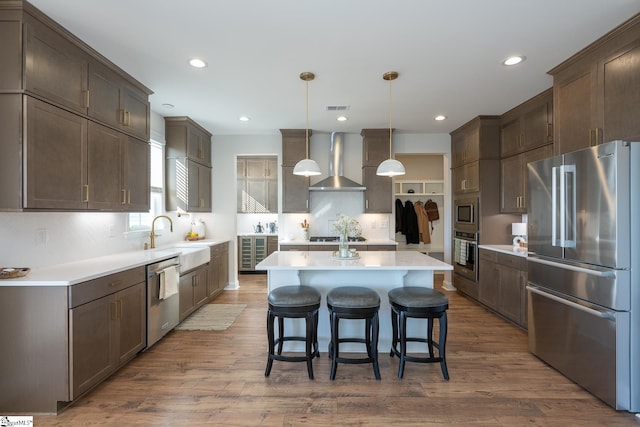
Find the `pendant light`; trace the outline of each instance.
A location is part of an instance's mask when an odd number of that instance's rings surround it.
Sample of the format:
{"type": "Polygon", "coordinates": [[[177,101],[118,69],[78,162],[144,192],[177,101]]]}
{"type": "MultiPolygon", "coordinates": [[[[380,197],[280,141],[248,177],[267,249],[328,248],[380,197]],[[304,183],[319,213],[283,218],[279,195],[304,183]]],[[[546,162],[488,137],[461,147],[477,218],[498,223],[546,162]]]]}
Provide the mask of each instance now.
{"type": "Polygon", "coordinates": [[[310,72],[304,72],[300,74],[300,79],[306,82],[306,133],[305,137],[306,151],[306,158],[298,162],[295,166],[293,172],[294,175],[299,175],[307,177],[320,175],[321,173],[319,166],[314,160],[310,159],[309,148],[309,121],[308,117],[309,113],[308,98],[309,100],[308,89],[309,82],[315,78],[314,74],[310,72]]]}
{"type": "Polygon", "coordinates": [[[390,153],[389,158],[380,164],[377,169],[376,174],[380,176],[387,176],[391,177],[405,174],[405,168],[401,162],[392,158],[392,97],[391,84],[393,80],[397,79],[398,73],[394,71],[390,71],[383,74],[383,79],[389,81],[389,149],[390,153]]]}

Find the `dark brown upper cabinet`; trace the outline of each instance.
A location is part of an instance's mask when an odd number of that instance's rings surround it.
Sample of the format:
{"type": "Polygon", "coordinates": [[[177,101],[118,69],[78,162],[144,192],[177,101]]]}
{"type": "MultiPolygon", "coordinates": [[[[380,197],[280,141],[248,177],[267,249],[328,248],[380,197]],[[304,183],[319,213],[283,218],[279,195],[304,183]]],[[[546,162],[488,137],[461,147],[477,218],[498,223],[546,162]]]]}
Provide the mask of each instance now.
{"type": "Polygon", "coordinates": [[[26,1],[5,2],[0,10],[0,49],[3,59],[0,75],[0,139],[0,175],[3,185],[0,191],[0,210],[18,211],[23,210],[68,210],[147,211],[149,207],[149,96],[151,91],[26,1]]]}
{"type": "Polygon", "coordinates": [[[554,153],[561,154],[614,140],[640,140],[640,56],[640,14],[638,14],[550,71],[554,82],[554,153]]]}

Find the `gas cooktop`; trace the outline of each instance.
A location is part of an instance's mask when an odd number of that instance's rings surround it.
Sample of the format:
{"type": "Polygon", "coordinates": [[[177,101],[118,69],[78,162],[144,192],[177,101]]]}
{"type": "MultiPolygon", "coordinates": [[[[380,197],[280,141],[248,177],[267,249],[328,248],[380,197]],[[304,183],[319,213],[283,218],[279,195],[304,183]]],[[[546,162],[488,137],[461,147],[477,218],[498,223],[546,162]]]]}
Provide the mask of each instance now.
{"type": "MultiPolygon", "coordinates": [[[[337,242],[339,241],[339,237],[337,236],[313,236],[309,238],[310,242],[337,242]]],[[[362,242],[366,241],[366,238],[362,237],[363,236],[353,237],[349,236],[348,239],[349,242],[362,242]]]]}

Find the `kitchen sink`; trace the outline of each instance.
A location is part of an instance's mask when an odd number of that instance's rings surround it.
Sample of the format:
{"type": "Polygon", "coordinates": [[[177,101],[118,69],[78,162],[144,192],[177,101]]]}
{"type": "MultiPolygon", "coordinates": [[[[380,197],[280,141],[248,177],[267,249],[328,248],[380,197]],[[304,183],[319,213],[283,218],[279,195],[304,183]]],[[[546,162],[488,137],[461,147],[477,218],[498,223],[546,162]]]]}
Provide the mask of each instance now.
{"type": "Polygon", "coordinates": [[[179,247],[180,252],[181,252],[179,257],[181,266],[180,267],[181,272],[185,272],[192,269],[209,262],[211,252],[209,247],[191,247],[189,248],[179,247]]]}
{"type": "Polygon", "coordinates": [[[174,246],[176,247],[165,248],[158,250],[154,250],[155,254],[161,255],[169,252],[174,253],[179,252],[180,268],[181,274],[209,262],[210,260],[210,255],[211,251],[209,246],[191,246],[187,247],[181,246],[174,246]]]}

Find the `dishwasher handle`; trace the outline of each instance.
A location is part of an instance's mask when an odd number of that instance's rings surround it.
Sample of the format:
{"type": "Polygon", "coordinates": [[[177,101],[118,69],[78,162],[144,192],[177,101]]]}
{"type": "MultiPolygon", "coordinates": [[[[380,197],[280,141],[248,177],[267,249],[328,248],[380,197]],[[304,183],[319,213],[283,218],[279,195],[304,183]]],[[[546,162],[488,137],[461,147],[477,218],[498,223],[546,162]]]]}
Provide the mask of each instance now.
{"type": "Polygon", "coordinates": [[[577,303],[567,299],[552,294],[544,291],[538,288],[527,285],[526,289],[531,292],[554,301],[568,306],[587,313],[594,316],[602,318],[611,320],[615,320],[614,315],[610,312],[605,312],[594,309],[577,303]]]}
{"type": "Polygon", "coordinates": [[[169,267],[174,266],[177,268],[179,268],[181,264],[179,262],[175,262],[175,263],[163,265],[161,267],[153,265],[149,265],[147,269],[147,277],[150,278],[154,276],[156,276],[160,273],[165,269],[169,267]]]}

